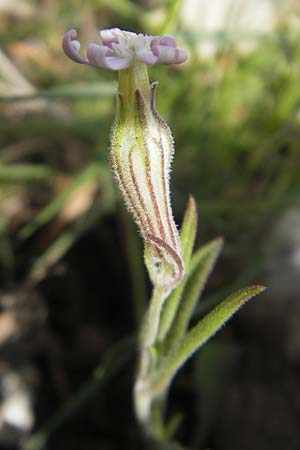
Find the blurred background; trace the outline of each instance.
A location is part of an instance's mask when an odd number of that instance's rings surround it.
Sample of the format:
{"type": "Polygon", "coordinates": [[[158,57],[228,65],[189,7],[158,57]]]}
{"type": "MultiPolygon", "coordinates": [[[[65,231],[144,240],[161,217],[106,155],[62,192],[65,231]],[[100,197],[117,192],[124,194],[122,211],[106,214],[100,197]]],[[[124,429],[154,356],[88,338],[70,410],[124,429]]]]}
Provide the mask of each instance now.
{"type": "Polygon", "coordinates": [[[151,290],[143,266],[141,241],[115,190],[108,159],[109,136],[115,108],[115,73],[78,65],[67,59],[61,49],[61,37],[70,28],[77,28],[83,49],[88,41],[97,41],[97,29],[115,27],[151,34],[171,34],[189,53],[189,59],[183,66],[150,68],[150,80],[158,80],[157,107],[173,131],[177,148],[172,173],[172,201],[178,225],[181,221],[189,193],[194,194],[199,210],[198,246],[222,234],[226,245],[195,315],[195,320],[233,290],[254,282],[268,285],[268,292],[247,305],[178,375],[171,390],[167,415],[178,411],[182,416],[175,441],[160,448],[200,450],[299,450],[300,444],[300,95],[300,0],[0,0],[0,391],[0,450],[32,450],[139,449],[148,447],[135,422],[131,401],[136,352],[134,336],[151,290]]]}

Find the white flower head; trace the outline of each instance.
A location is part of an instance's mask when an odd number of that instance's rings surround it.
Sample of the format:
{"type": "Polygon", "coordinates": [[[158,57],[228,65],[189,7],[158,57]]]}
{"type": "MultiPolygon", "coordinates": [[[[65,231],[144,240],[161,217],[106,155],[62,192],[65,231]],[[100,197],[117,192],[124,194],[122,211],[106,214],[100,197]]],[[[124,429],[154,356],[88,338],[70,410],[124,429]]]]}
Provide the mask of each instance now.
{"type": "Polygon", "coordinates": [[[67,32],[63,38],[62,45],[64,51],[73,61],[83,64],[89,64],[93,66],[106,68],[117,71],[128,68],[137,61],[150,65],[157,64],[178,64],[182,63],[187,59],[187,55],[186,51],[176,47],[176,43],[173,38],[166,36],[158,37],[145,35],[113,28],[99,31],[101,44],[95,43],[88,43],[86,51],[86,57],[80,56],[80,42],[76,40],[77,34],[76,30],[72,29],[67,32]]]}

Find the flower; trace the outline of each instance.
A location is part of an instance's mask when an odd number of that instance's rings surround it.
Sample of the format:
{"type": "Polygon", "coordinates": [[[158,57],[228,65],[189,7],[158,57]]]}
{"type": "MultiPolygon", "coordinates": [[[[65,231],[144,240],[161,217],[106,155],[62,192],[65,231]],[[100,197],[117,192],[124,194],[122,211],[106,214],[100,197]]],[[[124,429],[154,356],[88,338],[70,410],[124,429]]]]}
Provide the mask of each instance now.
{"type": "Polygon", "coordinates": [[[76,62],[83,64],[89,64],[93,66],[106,68],[117,71],[128,68],[138,61],[148,65],[159,64],[178,64],[184,62],[187,58],[187,54],[184,50],[176,48],[176,43],[173,38],[166,36],[158,37],[139,34],[114,28],[101,30],[99,32],[102,44],[92,43],[87,44],[86,57],[80,56],[80,42],[76,40],[77,34],[76,30],[70,29],[65,35],[62,42],[63,49],[67,56],[76,62]]]}
{"type": "Polygon", "coordinates": [[[113,171],[126,205],[138,226],[145,245],[145,263],[154,286],[162,292],[162,301],[180,281],[184,272],[179,234],[175,224],[171,209],[169,180],[171,163],[174,152],[173,139],[169,127],[156,110],[154,98],[157,83],[149,83],[147,65],[181,63],[187,59],[186,51],[177,48],[175,40],[167,36],[158,37],[139,34],[114,28],[100,31],[102,45],[91,43],[87,45],[86,57],[79,55],[80,43],[75,39],[77,34],[74,29],[68,30],[63,39],[62,46],[65,53],[76,62],[118,71],[118,98],[116,118],[112,132],[110,153],[113,171]]]}

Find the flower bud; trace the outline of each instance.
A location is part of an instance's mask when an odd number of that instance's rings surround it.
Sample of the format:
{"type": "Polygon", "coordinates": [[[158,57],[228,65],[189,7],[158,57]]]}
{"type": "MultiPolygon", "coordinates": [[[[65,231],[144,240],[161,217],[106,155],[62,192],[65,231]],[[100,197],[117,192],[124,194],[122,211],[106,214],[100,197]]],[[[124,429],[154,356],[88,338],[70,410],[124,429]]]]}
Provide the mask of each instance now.
{"type": "Polygon", "coordinates": [[[111,156],[113,170],[126,204],[135,219],[145,243],[145,262],[151,279],[154,285],[168,291],[177,285],[183,274],[183,265],[181,257],[180,238],[173,217],[170,202],[170,190],[169,185],[170,167],[174,151],[173,140],[169,127],[156,110],[154,102],[156,83],[149,85],[146,65],[137,62],[133,67],[119,72],[119,91],[117,113],[112,135],[111,156]]]}

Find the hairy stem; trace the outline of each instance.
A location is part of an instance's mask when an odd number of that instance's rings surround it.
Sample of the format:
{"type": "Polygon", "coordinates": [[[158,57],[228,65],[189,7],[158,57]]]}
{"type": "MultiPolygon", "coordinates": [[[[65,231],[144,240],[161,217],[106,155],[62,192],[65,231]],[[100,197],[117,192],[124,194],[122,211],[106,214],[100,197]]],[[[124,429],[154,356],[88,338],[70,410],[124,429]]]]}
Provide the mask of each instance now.
{"type": "Polygon", "coordinates": [[[141,336],[141,344],[142,348],[147,349],[154,345],[157,338],[158,331],[160,318],[162,307],[167,296],[168,296],[168,292],[164,289],[156,287],[154,287],[152,296],[149,308],[147,312],[142,331],[141,336]]]}
{"type": "Polygon", "coordinates": [[[136,415],[140,423],[151,432],[151,413],[152,395],[149,396],[147,387],[149,374],[155,366],[155,345],[157,338],[162,307],[166,298],[168,293],[165,289],[154,287],[153,292],[148,311],[147,311],[142,330],[140,340],[141,349],[138,374],[136,380],[134,391],[134,399],[136,415]]]}

